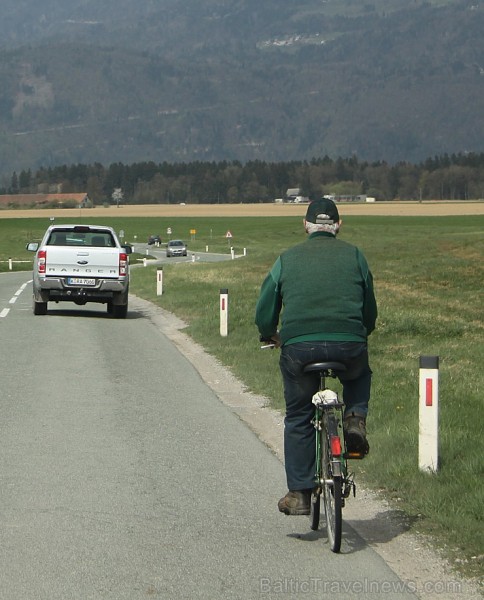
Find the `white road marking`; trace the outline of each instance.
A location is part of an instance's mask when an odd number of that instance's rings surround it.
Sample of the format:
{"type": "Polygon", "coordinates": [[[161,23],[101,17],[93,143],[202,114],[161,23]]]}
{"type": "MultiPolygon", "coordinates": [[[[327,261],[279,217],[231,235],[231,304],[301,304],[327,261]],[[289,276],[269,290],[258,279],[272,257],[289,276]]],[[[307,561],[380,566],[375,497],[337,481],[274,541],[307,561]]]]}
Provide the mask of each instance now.
{"type": "MultiPolygon", "coordinates": [[[[20,287],[15,293],[13,297],[9,300],[9,304],[14,304],[17,300],[20,295],[25,289],[32,281],[33,280],[29,280],[20,286],[20,287]]],[[[5,317],[9,314],[10,310],[10,308],[4,308],[0,313],[0,318],[4,318],[5,317]]]]}

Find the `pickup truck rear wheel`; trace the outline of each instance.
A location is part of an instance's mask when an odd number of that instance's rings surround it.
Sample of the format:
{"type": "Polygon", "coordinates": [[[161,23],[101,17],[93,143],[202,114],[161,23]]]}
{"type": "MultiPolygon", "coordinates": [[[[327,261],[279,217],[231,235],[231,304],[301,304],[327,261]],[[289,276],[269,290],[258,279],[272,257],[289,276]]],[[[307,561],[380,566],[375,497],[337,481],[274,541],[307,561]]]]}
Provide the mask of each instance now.
{"type": "Polygon", "coordinates": [[[33,311],[34,315],[46,315],[47,313],[47,302],[38,302],[34,301],[33,304],[33,311]]]}
{"type": "Polygon", "coordinates": [[[112,313],[114,317],[119,319],[126,318],[128,309],[128,305],[126,304],[122,304],[124,305],[114,305],[112,308],[112,313]]]}

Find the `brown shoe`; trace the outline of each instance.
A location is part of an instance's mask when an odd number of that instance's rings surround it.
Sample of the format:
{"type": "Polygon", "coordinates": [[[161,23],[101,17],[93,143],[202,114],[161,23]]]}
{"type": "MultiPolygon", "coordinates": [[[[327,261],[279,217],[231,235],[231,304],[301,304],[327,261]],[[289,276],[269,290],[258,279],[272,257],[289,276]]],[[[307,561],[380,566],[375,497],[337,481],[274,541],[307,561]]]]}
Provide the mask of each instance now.
{"type": "Polygon", "coordinates": [[[309,515],[310,513],[311,490],[306,490],[294,491],[290,490],[284,497],[279,500],[278,505],[279,511],[287,515],[309,515]]]}
{"type": "Polygon", "coordinates": [[[345,416],[343,426],[347,449],[348,453],[352,453],[364,455],[368,454],[369,450],[369,445],[366,436],[366,420],[363,416],[350,413],[345,416]]]}

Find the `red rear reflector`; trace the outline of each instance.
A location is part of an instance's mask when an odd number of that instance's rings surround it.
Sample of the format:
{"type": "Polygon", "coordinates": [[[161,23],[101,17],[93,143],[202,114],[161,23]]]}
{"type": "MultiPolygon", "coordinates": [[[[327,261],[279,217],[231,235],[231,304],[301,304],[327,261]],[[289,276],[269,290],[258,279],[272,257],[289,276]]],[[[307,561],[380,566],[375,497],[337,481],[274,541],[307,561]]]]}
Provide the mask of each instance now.
{"type": "Polygon", "coordinates": [[[340,456],[342,452],[341,451],[341,442],[339,436],[331,436],[331,451],[334,457],[335,456],[340,456]]]}
{"type": "Polygon", "coordinates": [[[46,254],[47,254],[45,250],[40,250],[37,257],[38,273],[43,274],[45,274],[46,270],[46,254]]]}

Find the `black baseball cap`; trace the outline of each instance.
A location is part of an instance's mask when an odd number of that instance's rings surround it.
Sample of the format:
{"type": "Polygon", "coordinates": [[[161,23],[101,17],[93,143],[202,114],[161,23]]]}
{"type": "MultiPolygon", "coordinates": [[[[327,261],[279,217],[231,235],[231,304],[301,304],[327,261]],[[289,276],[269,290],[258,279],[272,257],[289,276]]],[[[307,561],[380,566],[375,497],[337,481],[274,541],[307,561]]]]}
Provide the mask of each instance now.
{"type": "Polygon", "coordinates": [[[339,212],[334,202],[328,198],[324,197],[314,201],[309,204],[306,215],[306,221],[316,224],[331,224],[339,222],[339,212]]]}

